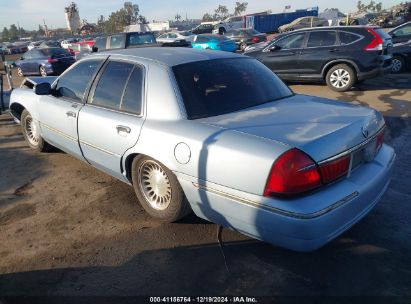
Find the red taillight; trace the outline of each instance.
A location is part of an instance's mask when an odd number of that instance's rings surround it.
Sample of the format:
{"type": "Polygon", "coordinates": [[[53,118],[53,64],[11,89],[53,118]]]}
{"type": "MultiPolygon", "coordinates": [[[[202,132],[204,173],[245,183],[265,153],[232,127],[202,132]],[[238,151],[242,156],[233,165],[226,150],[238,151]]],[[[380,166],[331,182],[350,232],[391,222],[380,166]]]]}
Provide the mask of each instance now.
{"type": "Polygon", "coordinates": [[[68,49],[69,53],[74,56],[75,55],[75,51],[73,49],[69,48],[68,49]]]}
{"type": "Polygon", "coordinates": [[[48,58],[48,61],[49,63],[58,62],[58,59],[48,58]]]}
{"type": "Polygon", "coordinates": [[[384,141],[384,137],[385,129],[383,129],[383,131],[382,129],[378,135],[377,134],[376,141],[376,153],[378,153],[381,148],[384,141]]]}
{"type": "Polygon", "coordinates": [[[366,30],[374,37],[372,41],[364,48],[367,51],[379,51],[383,50],[383,41],[382,39],[374,29],[370,28],[366,30]]]}
{"type": "Polygon", "coordinates": [[[342,157],[338,159],[331,161],[319,166],[320,171],[323,183],[329,183],[347,174],[348,173],[351,156],[349,154],[348,156],[342,157]]]}
{"type": "Polygon", "coordinates": [[[253,36],[255,37],[252,37],[251,41],[254,43],[260,42],[259,41],[259,37],[253,36]]]}
{"type": "Polygon", "coordinates": [[[321,180],[319,172],[315,163],[311,158],[301,151],[295,148],[290,150],[289,150],[283,154],[274,162],[264,191],[264,196],[269,196],[277,194],[297,194],[311,190],[321,186],[321,180]]]}

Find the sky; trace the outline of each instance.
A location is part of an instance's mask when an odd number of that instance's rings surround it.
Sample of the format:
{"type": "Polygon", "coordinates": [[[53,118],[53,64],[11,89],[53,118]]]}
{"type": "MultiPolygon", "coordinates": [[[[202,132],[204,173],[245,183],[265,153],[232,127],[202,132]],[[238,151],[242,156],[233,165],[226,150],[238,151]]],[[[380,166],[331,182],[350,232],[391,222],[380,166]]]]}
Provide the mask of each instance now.
{"type": "MultiPolygon", "coordinates": [[[[43,23],[44,18],[49,28],[53,29],[66,26],[64,14],[64,8],[72,1],[68,0],[0,0],[0,30],[13,24],[18,24],[27,30],[38,29],[38,25],[43,23]]],[[[184,19],[187,13],[188,19],[199,19],[207,12],[212,13],[219,4],[226,5],[232,13],[236,0],[204,0],[200,1],[190,0],[128,0],[139,5],[141,14],[149,20],[163,21],[172,20],[177,13],[181,15],[184,19]]],[[[348,12],[355,11],[357,0],[247,0],[248,4],[247,13],[259,12],[269,10],[273,12],[282,12],[286,5],[291,5],[291,10],[299,9],[318,6],[321,12],[326,8],[337,7],[343,12],[348,12]]],[[[75,0],[79,8],[80,18],[92,23],[97,22],[98,16],[103,15],[106,17],[112,12],[121,8],[124,2],[121,0],[75,0]]],[[[401,2],[401,0],[380,0],[383,4],[384,8],[390,7],[401,2]]],[[[237,1],[242,2],[245,0],[238,0],[237,1]]],[[[368,0],[362,1],[368,3],[368,0]]]]}

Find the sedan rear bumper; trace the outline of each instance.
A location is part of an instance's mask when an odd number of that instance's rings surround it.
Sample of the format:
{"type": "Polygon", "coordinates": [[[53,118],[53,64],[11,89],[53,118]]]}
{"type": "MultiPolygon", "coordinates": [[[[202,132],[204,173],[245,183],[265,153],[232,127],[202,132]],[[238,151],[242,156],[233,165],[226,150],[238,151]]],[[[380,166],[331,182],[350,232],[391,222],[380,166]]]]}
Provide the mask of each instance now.
{"type": "Polygon", "coordinates": [[[392,167],[395,159],[395,154],[392,148],[384,145],[374,160],[361,166],[352,173],[350,177],[340,181],[302,198],[290,200],[269,199],[260,197],[260,202],[246,194],[240,197],[236,194],[225,192],[221,187],[208,185],[200,185],[180,179],[180,181],[194,212],[201,217],[230,228],[244,234],[269,243],[297,251],[312,251],[326,244],[348,229],[366,215],[379,201],[389,185],[392,167]],[[316,210],[310,208],[316,205],[322,206],[316,210]],[[193,189],[193,185],[198,187],[193,189]]]}

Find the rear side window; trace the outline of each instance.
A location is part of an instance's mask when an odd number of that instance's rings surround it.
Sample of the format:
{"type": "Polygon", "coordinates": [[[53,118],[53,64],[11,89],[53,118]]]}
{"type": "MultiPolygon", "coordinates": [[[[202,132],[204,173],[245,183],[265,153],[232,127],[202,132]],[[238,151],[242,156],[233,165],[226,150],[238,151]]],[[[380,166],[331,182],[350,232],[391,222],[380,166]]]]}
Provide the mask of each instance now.
{"type": "Polygon", "coordinates": [[[309,37],[307,44],[307,47],[317,47],[332,46],[337,44],[337,36],[335,31],[317,31],[313,32],[310,32],[309,37]]]}
{"type": "Polygon", "coordinates": [[[102,106],[107,108],[114,109],[118,110],[120,107],[120,103],[126,83],[132,70],[133,70],[134,65],[128,63],[122,62],[111,61],[107,65],[98,83],[93,97],[92,104],[102,106]]]}
{"type": "Polygon", "coordinates": [[[351,33],[345,32],[339,32],[339,36],[341,45],[345,45],[350,44],[360,39],[361,38],[357,35],[351,33]]]}
{"type": "Polygon", "coordinates": [[[143,67],[135,66],[129,79],[124,94],[123,99],[120,106],[120,110],[138,115],[141,114],[142,97],[143,89],[143,67]]]}
{"type": "Polygon", "coordinates": [[[57,96],[69,98],[77,101],[81,101],[88,85],[94,76],[101,64],[102,64],[103,60],[88,60],[79,63],[62,75],[59,79],[57,84],[56,89],[57,96]]]}

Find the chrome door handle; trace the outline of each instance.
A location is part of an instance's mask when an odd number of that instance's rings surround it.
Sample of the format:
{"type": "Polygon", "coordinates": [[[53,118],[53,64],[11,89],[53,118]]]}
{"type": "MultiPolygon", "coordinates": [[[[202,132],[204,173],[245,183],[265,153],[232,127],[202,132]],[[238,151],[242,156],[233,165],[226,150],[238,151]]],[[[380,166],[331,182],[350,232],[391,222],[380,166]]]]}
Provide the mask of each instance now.
{"type": "Polygon", "coordinates": [[[71,111],[67,111],[69,112],[66,112],[67,117],[77,118],[76,117],[76,113],[71,111]]]}
{"type": "Polygon", "coordinates": [[[118,125],[116,128],[117,129],[117,133],[128,133],[128,135],[131,131],[131,129],[129,127],[125,126],[118,125]]]}

